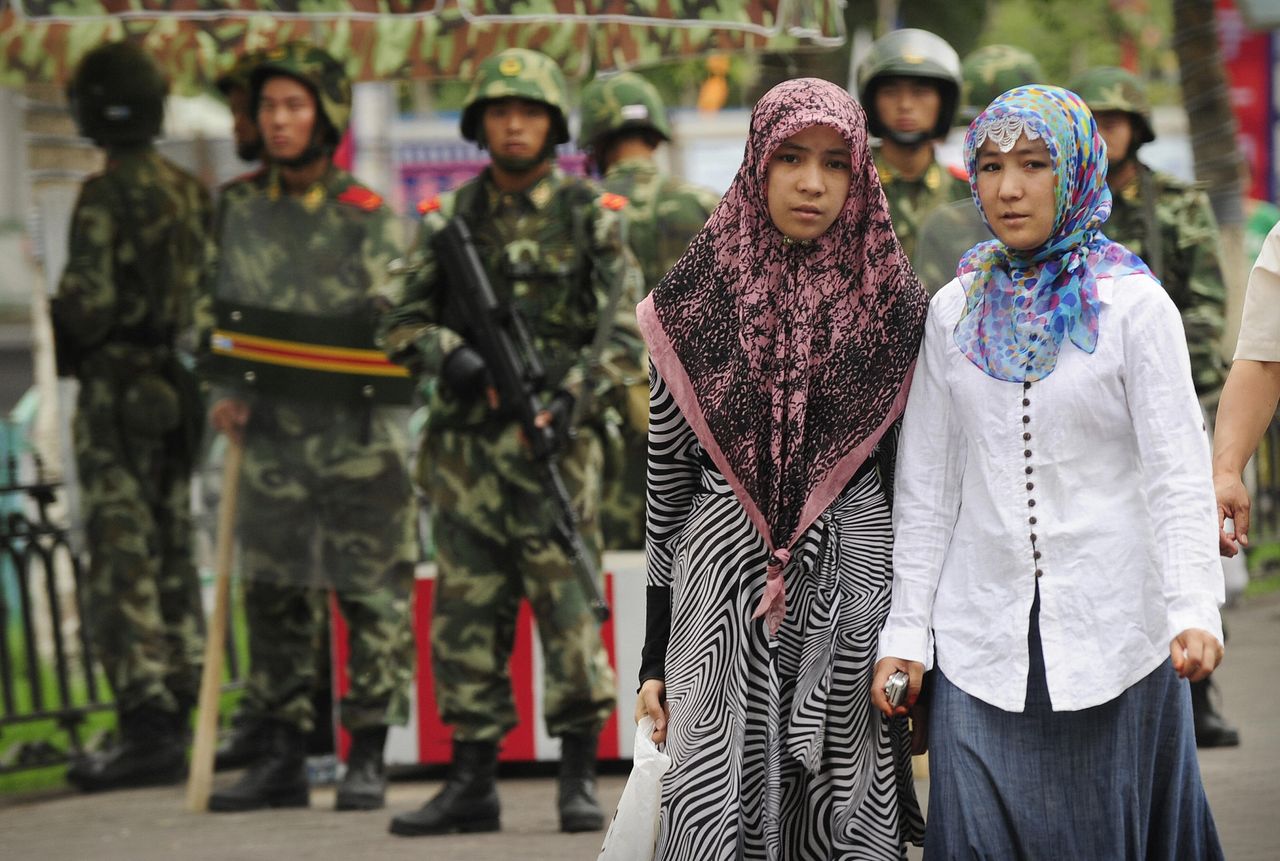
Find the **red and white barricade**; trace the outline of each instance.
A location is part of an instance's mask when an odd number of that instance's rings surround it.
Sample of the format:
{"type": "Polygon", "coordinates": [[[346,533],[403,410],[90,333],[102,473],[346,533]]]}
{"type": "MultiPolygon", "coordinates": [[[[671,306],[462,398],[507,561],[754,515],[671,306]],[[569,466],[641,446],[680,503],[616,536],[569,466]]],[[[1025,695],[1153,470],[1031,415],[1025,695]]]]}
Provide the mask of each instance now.
{"type": "MultiPolygon", "coordinates": [[[[610,620],[601,627],[601,634],[617,677],[617,710],[602,730],[599,745],[599,759],[630,759],[634,736],[633,715],[645,619],[645,571],[642,551],[605,553],[605,597],[612,611],[610,620]]],[[[411,716],[407,726],[390,729],[385,756],[389,764],[402,765],[448,763],[451,750],[450,729],[439,721],[431,671],[430,628],[435,566],[419,566],[413,608],[417,669],[411,693],[411,716]]],[[[547,735],[543,718],[542,655],[532,614],[526,602],[521,608],[510,666],[513,691],[520,723],[502,741],[500,759],[504,761],[553,761],[559,758],[559,741],[547,735]]],[[[346,690],[346,629],[335,606],[333,613],[337,691],[346,690]]],[[[344,731],[340,748],[344,759],[348,743],[344,731]]]]}

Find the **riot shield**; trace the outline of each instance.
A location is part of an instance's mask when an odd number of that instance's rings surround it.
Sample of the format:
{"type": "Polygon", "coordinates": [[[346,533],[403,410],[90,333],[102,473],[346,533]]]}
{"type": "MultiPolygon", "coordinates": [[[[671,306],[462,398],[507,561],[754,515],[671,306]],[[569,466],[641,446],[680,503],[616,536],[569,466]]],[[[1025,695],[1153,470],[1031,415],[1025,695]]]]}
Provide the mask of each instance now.
{"type": "Polygon", "coordinates": [[[381,404],[409,404],[413,394],[407,370],[388,361],[375,342],[376,294],[387,278],[387,265],[398,255],[397,224],[389,213],[373,212],[326,197],[228,193],[220,205],[217,258],[211,300],[214,321],[205,372],[213,380],[236,389],[275,397],[342,404],[364,401],[381,404]]]}
{"type": "Polygon", "coordinates": [[[986,226],[978,209],[971,199],[963,199],[938,207],[928,214],[921,224],[915,253],[911,263],[926,291],[932,295],[952,280],[956,274],[957,265],[964,253],[978,243],[991,239],[992,235],[986,226]]]}
{"type": "MultiPolygon", "coordinates": [[[[411,443],[407,429],[413,386],[406,369],[389,362],[375,341],[378,308],[390,278],[389,263],[401,256],[401,224],[387,211],[358,196],[351,203],[326,195],[270,195],[266,189],[231,187],[219,205],[216,252],[201,322],[210,331],[201,367],[210,388],[210,411],[233,410],[247,418],[242,430],[243,459],[236,526],[240,543],[239,572],[244,579],[323,589],[378,589],[395,561],[418,559],[413,501],[406,466],[411,443]]],[[[200,475],[199,499],[208,529],[218,505],[222,438],[213,439],[200,475]]],[[[208,531],[201,538],[206,551],[214,543],[208,531]]]]}

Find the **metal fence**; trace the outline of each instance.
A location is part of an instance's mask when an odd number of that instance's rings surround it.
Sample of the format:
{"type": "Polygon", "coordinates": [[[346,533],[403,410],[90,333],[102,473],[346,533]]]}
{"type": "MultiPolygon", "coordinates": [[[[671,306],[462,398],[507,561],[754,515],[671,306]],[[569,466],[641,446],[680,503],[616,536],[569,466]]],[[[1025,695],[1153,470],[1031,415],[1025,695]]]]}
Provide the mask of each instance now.
{"type": "Polygon", "coordinates": [[[0,702],[4,710],[0,722],[0,773],[61,763],[83,748],[82,727],[89,713],[110,708],[96,671],[80,598],[83,591],[83,567],[69,544],[67,530],[55,524],[50,514],[59,484],[48,480],[39,458],[35,459],[35,479],[25,484],[19,480],[16,459],[9,457],[0,490],[4,508],[0,529],[0,564],[4,569],[4,590],[0,592],[0,702]],[[63,749],[48,731],[6,744],[9,728],[41,722],[65,731],[69,744],[63,749]]]}
{"type": "MultiPolygon", "coordinates": [[[[68,528],[56,522],[53,510],[61,484],[49,479],[39,457],[33,458],[33,478],[20,481],[18,464],[12,456],[0,471],[0,774],[66,764],[86,749],[86,724],[93,713],[113,710],[110,692],[95,659],[83,600],[85,567],[70,543],[68,528]]],[[[241,661],[233,637],[228,637],[227,669],[230,680],[224,689],[239,687],[241,661]]]]}

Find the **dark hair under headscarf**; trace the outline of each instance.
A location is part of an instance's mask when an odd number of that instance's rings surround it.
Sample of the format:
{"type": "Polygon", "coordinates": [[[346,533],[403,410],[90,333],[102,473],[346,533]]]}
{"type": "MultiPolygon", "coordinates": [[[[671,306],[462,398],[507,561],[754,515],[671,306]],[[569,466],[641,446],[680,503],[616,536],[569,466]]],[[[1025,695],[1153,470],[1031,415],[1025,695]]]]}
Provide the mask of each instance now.
{"type": "Polygon", "coordinates": [[[782,617],[781,572],[796,539],[835,499],[901,412],[922,335],[927,299],[893,232],[887,206],[871,156],[863,111],[842,87],[817,79],[797,79],[774,86],[755,106],[742,166],[724,197],[685,254],[638,309],[640,325],[656,367],[704,448],[724,475],[771,550],[768,591],[761,606],[774,630],[782,617]],[[852,169],[848,197],[838,217],[823,235],[809,242],[791,242],[773,224],[768,214],[767,174],[772,153],[787,138],[816,124],[835,128],[849,147],[852,169]]]}

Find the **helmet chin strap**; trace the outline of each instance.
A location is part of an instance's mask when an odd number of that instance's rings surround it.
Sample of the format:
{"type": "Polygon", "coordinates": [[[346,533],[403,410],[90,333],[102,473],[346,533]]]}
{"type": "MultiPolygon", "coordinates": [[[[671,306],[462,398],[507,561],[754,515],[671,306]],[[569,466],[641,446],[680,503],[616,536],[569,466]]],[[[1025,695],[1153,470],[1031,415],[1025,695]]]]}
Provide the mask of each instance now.
{"type": "Polygon", "coordinates": [[[295,169],[306,167],[328,156],[330,151],[313,140],[304,151],[297,156],[287,159],[276,158],[271,161],[280,166],[295,169]]]}
{"type": "Polygon", "coordinates": [[[1109,173],[1112,174],[1133,164],[1137,163],[1136,151],[1134,147],[1130,147],[1123,157],[1118,159],[1109,159],[1108,168],[1109,173]]]}
{"type": "Polygon", "coordinates": [[[890,129],[886,129],[886,137],[901,146],[907,147],[918,148],[925,145],[929,142],[930,138],[928,132],[900,132],[890,129]]]}

